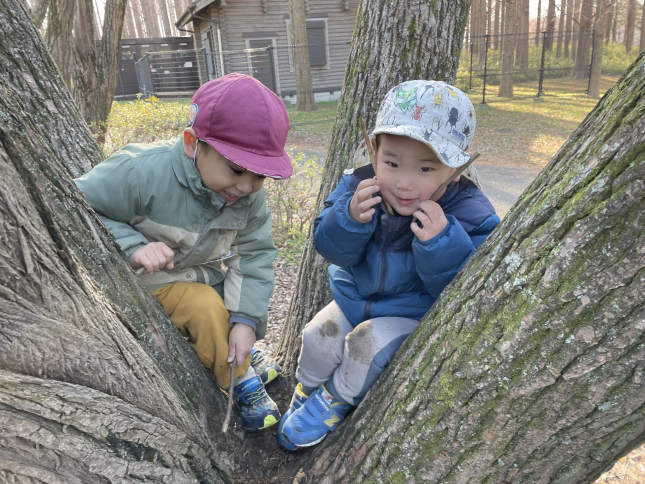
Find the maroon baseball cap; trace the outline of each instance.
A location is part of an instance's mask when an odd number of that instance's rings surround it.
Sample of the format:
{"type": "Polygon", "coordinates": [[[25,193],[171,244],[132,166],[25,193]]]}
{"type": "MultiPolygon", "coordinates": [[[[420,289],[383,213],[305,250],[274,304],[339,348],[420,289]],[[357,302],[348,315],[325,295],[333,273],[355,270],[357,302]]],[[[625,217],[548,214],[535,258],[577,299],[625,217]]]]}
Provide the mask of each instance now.
{"type": "Polygon", "coordinates": [[[252,76],[234,73],[210,81],[200,87],[193,97],[190,109],[190,125],[194,130],[197,138],[205,142],[224,157],[239,166],[253,172],[275,178],[287,179],[293,174],[292,162],[284,149],[289,128],[289,120],[284,104],[280,98],[252,76]]]}

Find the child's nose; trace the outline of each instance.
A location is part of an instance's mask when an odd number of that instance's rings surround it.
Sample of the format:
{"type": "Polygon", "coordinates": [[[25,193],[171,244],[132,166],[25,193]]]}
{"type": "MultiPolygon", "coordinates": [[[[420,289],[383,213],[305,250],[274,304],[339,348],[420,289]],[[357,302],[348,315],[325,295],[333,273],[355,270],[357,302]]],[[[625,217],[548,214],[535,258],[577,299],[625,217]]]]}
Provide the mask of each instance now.
{"type": "Polygon", "coordinates": [[[410,190],[414,188],[414,181],[412,177],[408,176],[400,176],[397,180],[397,188],[405,190],[410,190]]]}
{"type": "Polygon", "coordinates": [[[238,179],[237,188],[242,193],[246,194],[250,193],[252,190],[252,179],[249,177],[244,176],[239,181],[238,179]]]}

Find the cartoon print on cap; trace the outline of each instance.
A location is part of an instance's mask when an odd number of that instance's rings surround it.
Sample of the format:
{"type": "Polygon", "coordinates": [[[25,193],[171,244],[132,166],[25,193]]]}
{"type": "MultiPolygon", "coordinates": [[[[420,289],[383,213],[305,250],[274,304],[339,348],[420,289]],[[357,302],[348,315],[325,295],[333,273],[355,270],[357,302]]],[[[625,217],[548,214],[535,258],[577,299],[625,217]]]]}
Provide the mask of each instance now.
{"type": "Polygon", "coordinates": [[[403,89],[397,90],[394,102],[401,110],[404,113],[416,106],[416,93],[418,89],[417,87],[407,91],[403,89]]]}
{"type": "Polygon", "coordinates": [[[441,107],[442,105],[442,94],[440,93],[436,93],[434,103],[435,101],[435,108],[441,107]]]}
{"type": "Polygon", "coordinates": [[[198,105],[194,103],[190,105],[189,112],[189,126],[193,126],[194,122],[195,122],[198,111],[198,105]]]}

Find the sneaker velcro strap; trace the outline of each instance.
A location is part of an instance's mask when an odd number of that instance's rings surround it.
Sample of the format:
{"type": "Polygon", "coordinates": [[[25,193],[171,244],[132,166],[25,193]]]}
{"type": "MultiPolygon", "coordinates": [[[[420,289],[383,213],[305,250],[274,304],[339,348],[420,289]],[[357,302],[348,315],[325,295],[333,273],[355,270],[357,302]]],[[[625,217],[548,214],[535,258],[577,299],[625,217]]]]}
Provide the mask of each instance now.
{"type": "Polygon", "coordinates": [[[318,422],[326,427],[331,431],[335,430],[339,423],[343,421],[345,415],[336,412],[318,392],[315,392],[305,401],[304,406],[309,412],[318,422]]]}

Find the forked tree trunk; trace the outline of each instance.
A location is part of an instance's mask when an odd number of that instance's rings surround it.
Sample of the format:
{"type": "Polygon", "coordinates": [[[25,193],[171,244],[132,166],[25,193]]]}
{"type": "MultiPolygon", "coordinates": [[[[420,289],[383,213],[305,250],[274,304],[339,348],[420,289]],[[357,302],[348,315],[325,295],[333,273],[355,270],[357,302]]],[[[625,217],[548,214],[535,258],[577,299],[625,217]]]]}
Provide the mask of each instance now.
{"type": "Polygon", "coordinates": [[[317,110],[313,89],[310,64],[309,47],[303,47],[309,44],[307,36],[304,0],[289,0],[290,13],[291,19],[290,24],[292,45],[294,45],[293,50],[294,63],[296,78],[296,89],[297,93],[296,108],[297,111],[313,111],[317,110]]]}
{"type": "Polygon", "coordinates": [[[74,40],[70,23],[73,19],[75,15],[75,8],[76,0],[51,0],[49,7],[49,14],[47,17],[47,32],[45,37],[47,46],[53,57],[64,82],[68,89],[72,90],[72,77],[74,50],[74,40]]]}
{"type": "Polygon", "coordinates": [[[591,112],[442,295],[355,412],[304,464],[301,482],[332,483],[381,482],[418,483],[550,483],[571,484],[592,482],[615,461],[645,441],[645,241],[645,216],[642,205],[645,194],[645,54],[640,57],[611,92],[591,112]]]}
{"type": "MultiPolygon", "coordinates": [[[[363,0],[358,10],[357,21],[331,139],[317,203],[318,212],[322,209],[324,201],[339,181],[344,169],[350,166],[353,154],[362,139],[359,123],[361,116],[365,119],[369,130],[373,125],[381,101],[390,89],[404,80],[417,79],[433,79],[454,82],[470,4],[469,0],[440,0],[431,4],[406,0],[385,3],[377,0],[363,0]]],[[[300,346],[299,341],[301,328],[330,300],[327,265],[309,243],[304,252],[292,300],[286,320],[278,355],[288,374],[293,375],[300,346]]]]}

